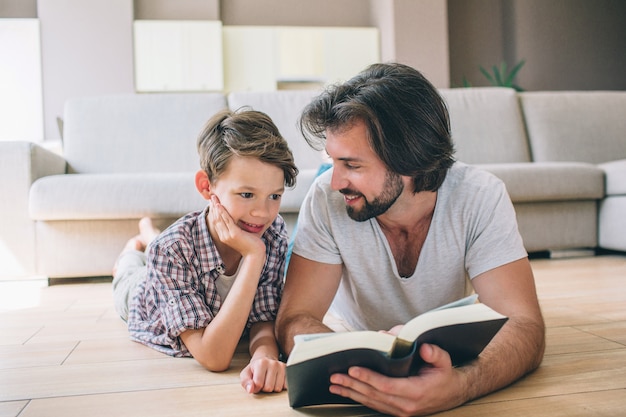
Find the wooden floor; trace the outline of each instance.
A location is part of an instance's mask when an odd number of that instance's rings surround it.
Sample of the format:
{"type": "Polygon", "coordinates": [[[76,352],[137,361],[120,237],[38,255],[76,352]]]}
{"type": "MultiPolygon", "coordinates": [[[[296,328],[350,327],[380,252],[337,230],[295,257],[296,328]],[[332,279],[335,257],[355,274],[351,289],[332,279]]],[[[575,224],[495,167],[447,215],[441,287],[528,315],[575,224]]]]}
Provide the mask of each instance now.
{"type": "MultiPolygon", "coordinates": [[[[273,416],[377,415],[364,407],[328,407],[294,410],[289,407],[286,393],[267,395],[247,395],[239,385],[238,370],[248,361],[245,352],[238,353],[231,370],[223,373],[211,373],[203,369],[192,359],[173,359],[129,341],[124,324],[113,312],[110,283],[69,284],[48,286],[42,280],[18,283],[0,282],[0,416],[20,417],[43,416],[273,416]]],[[[532,260],[539,294],[548,329],[546,356],[540,369],[512,386],[439,416],[504,416],[508,417],[549,416],[626,416],[626,256],[612,255],[558,260],[532,260]]]]}

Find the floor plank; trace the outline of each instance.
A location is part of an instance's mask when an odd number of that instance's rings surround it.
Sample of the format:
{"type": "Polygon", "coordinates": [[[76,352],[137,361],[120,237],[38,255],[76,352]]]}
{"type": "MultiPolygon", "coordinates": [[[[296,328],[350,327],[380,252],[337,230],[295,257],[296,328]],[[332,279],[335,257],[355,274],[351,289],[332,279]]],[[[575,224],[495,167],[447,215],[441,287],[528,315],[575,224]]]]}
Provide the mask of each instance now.
{"type": "Polygon", "coordinates": [[[545,355],[557,355],[569,353],[584,352],[601,351],[619,349],[623,347],[620,343],[607,337],[602,336],[599,331],[594,332],[590,329],[603,329],[597,326],[608,326],[613,324],[611,322],[607,325],[602,325],[582,326],[581,328],[567,327],[560,327],[548,328],[546,334],[546,350],[545,355]]]}
{"type": "Polygon", "coordinates": [[[98,395],[88,397],[82,396],[77,397],[45,399],[32,401],[19,417],[38,417],[42,416],[55,417],[75,416],[106,417],[118,415],[161,417],[177,416],[194,417],[218,416],[223,417],[240,417],[244,415],[252,415],[260,417],[299,416],[358,416],[379,415],[364,407],[357,406],[327,407],[297,410],[290,408],[286,392],[277,394],[257,395],[248,395],[236,385],[225,385],[196,387],[98,395]],[[242,414],[242,410],[254,410],[252,414],[242,414]]]}
{"type": "Polygon", "coordinates": [[[9,369],[16,369],[32,367],[60,365],[64,362],[76,347],[78,342],[60,342],[62,343],[38,344],[27,345],[19,344],[0,346],[0,370],[9,369]]]}
{"type": "Polygon", "coordinates": [[[605,391],[586,392],[575,394],[550,396],[510,401],[502,403],[469,404],[457,409],[437,414],[437,417],[476,417],[495,416],[518,417],[539,416],[562,417],[617,417],[626,415],[626,389],[605,391]]]}
{"type": "Polygon", "coordinates": [[[240,362],[234,363],[231,370],[221,373],[212,373],[204,369],[191,358],[165,358],[139,361],[134,360],[85,364],[23,368],[18,372],[14,369],[0,371],[0,401],[10,401],[41,398],[87,395],[103,393],[135,391],[139,389],[159,389],[177,387],[227,384],[238,383],[240,362]]]}
{"type": "Polygon", "coordinates": [[[500,402],[538,397],[553,396],[598,391],[614,391],[626,388],[626,348],[607,351],[552,355],[546,356],[540,367],[533,373],[517,382],[510,388],[501,390],[476,401],[477,403],[494,402],[500,402]]]}

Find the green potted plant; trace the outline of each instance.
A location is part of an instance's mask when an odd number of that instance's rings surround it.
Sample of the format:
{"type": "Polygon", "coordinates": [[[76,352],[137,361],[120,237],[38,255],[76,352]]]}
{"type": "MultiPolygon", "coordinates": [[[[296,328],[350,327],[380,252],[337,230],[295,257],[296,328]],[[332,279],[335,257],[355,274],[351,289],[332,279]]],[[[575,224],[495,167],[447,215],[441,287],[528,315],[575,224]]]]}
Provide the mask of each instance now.
{"type": "Polygon", "coordinates": [[[512,88],[519,92],[524,90],[517,85],[514,81],[517,74],[526,61],[522,60],[512,68],[509,73],[506,62],[501,62],[500,66],[493,65],[491,73],[482,66],[480,68],[481,72],[493,86],[506,87],[512,88]]]}

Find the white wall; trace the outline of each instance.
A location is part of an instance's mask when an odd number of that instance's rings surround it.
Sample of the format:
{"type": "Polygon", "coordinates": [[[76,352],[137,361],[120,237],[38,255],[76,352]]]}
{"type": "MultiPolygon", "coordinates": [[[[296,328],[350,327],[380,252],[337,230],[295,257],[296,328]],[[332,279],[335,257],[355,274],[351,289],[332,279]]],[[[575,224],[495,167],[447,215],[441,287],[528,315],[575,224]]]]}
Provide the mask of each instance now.
{"type": "Polygon", "coordinates": [[[41,24],[41,39],[43,74],[44,122],[45,136],[46,140],[60,139],[56,117],[62,117],[64,103],[70,97],[134,92],[133,79],[132,27],[133,17],[133,0],[38,0],[38,13],[41,24]]]}
{"type": "Polygon", "coordinates": [[[0,67],[0,141],[21,140],[36,142],[42,142],[44,137],[43,122],[42,74],[41,70],[39,21],[35,19],[0,19],[0,57],[3,57],[0,67]]]}

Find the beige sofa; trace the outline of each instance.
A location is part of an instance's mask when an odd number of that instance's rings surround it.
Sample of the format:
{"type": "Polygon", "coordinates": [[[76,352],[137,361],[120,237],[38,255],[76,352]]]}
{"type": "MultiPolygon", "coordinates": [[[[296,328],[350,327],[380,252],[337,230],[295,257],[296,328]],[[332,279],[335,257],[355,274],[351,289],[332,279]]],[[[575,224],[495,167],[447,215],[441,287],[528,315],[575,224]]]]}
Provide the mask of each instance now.
{"type": "MultiPolygon", "coordinates": [[[[626,92],[606,92],[544,92],[522,93],[520,97],[528,134],[533,160],[539,163],[573,161],[592,164],[603,171],[604,177],[603,195],[598,201],[598,247],[606,249],[626,252],[626,92]]],[[[575,223],[570,225],[574,230],[578,228],[575,223]]],[[[576,183],[576,177],[569,180],[576,183]]]]}
{"type": "MultiPolygon", "coordinates": [[[[291,231],[296,221],[300,203],[324,158],[323,153],[311,150],[297,131],[296,123],[301,110],[317,92],[313,91],[281,91],[268,93],[238,92],[228,94],[163,94],[110,96],[73,99],[65,103],[63,157],[32,143],[20,142],[0,143],[0,188],[5,198],[0,204],[3,215],[0,219],[0,277],[15,277],[39,274],[52,278],[108,276],[117,255],[128,238],[135,234],[139,217],[151,215],[162,228],[188,211],[202,208],[205,202],[194,189],[193,174],[198,168],[195,140],[204,122],[215,112],[226,107],[233,109],[246,105],[269,114],[289,141],[301,171],[296,188],[286,191],[281,210],[291,231]]],[[[481,166],[504,179],[516,209],[521,232],[529,252],[599,247],[626,252],[626,225],[622,217],[626,210],[626,142],[623,115],[626,110],[626,93],[596,92],[543,92],[518,94],[513,90],[500,88],[441,89],[450,109],[453,136],[459,160],[481,166]]]]}
{"type": "MultiPolygon", "coordinates": [[[[597,162],[603,162],[602,158],[593,159],[581,157],[592,147],[607,148],[602,156],[608,160],[612,155],[619,159],[626,159],[626,137],[613,135],[621,123],[620,107],[614,107],[612,114],[606,115],[607,129],[593,131],[594,118],[605,113],[605,107],[590,105],[588,98],[597,97],[598,104],[612,96],[621,100],[621,114],[626,110],[626,93],[534,93],[517,94],[514,90],[499,88],[446,89],[442,92],[450,109],[452,130],[459,160],[480,166],[503,179],[516,209],[519,227],[527,250],[531,252],[586,248],[595,248],[599,245],[598,204],[605,196],[605,172],[597,162]],[[575,146],[578,158],[548,158],[540,151],[538,143],[551,143],[555,151],[575,146]],[[580,102],[581,107],[589,105],[589,113],[580,121],[576,136],[567,132],[571,117],[581,117],[572,113],[571,102],[580,102]],[[552,98],[550,110],[539,108],[542,96],[552,98]],[[535,114],[545,114],[550,124],[542,123],[535,114]],[[621,140],[622,153],[616,152],[621,140]]],[[[606,248],[626,250],[626,238],[622,238],[621,245],[606,248]]]]}

